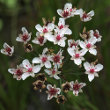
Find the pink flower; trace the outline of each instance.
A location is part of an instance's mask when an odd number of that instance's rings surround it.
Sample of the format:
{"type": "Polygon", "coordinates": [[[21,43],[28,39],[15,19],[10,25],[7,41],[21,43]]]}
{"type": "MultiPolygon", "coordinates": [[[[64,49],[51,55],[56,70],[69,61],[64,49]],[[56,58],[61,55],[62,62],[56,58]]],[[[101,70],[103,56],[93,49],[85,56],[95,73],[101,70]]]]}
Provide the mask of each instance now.
{"type": "Polygon", "coordinates": [[[78,50],[78,48],[72,47],[73,48],[68,48],[67,50],[71,57],[71,60],[74,60],[74,62],[76,65],[80,65],[81,64],[83,60],[85,60],[83,56],[87,53],[86,52],[83,48],[83,50],[78,50]]]}
{"type": "Polygon", "coordinates": [[[14,46],[11,47],[6,43],[3,44],[3,49],[1,49],[1,53],[9,56],[12,56],[14,52],[14,46]]]}
{"type": "Polygon", "coordinates": [[[78,13],[79,11],[80,15],[79,13],[81,20],[82,21],[86,22],[91,20],[94,15],[94,11],[93,10],[88,13],[87,13],[81,9],[79,9],[78,13]]]}
{"type": "Polygon", "coordinates": [[[66,3],[63,10],[62,9],[58,9],[57,12],[60,16],[66,19],[67,18],[73,17],[73,16],[78,14],[76,8],[72,8],[72,4],[70,3],[66,3]]]}
{"type": "Polygon", "coordinates": [[[98,30],[92,31],[94,30],[90,30],[90,35],[91,37],[95,37],[97,40],[97,42],[100,42],[102,37],[99,32],[98,30]]]}
{"type": "Polygon", "coordinates": [[[13,78],[17,78],[15,79],[20,80],[22,79],[22,76],[24,72],[24,68],[22,64],[18,65],[20,66],[17,66],[16,70],[15,68],[9,68],[8,71],[9,73],[13,74],[13,78]]]}
{"type": "Polygon", "coordinates": [[[45,48],[44,49],[42,53],[43,54],[38,56],[40,57],[35,57],[32,61],[32,63],[36,64],[40,64],[42,68],[44,66],[47,68],[51,68],[51,62],[50,64],[51,58],[51,56],[46,54],[48,50],[49,49],[45,48]]]}
{"type": "Polygon", "coordinates": [[[31,40],[31,33],[28,33],[27,29],[24,27],[22,27],[22,30],[23,34],[20,34],[19,37],[16,38],[16,41],[20,42],[24,42],[25,44],[31,40]]]}
{"type": "Polygon", "coordinates": [[[35,73],[37,73],[41,70],[41,66],[39,65],[33,66],[35,65],[30,64],[29,60],[25,59],[26,60],[23,60],[22,64],[25,70],[22,76],[23,81],[24,80],[28,77],[30,76],[33,77],[35,76],[35,73]]]}
{"type": "Polygon", "coordinates": [[[61,73],[61,71],[58,71],[57,67],[53,66],[55,67],[51,69],[45,69],[44,71],[51,77],[53,77],[58,80],[59,79],[61,78],[57,75],[61,73]]]}
{"type": "Polygon", "coordinates": [[[56,86],[51,86],[53,85],[49,84],[47,86],[48,92],[47,90],[48,96],[47,100],[51,100],[53,97],[57,98],[57,95],[60,94],[61,90],[60,88],[56,88],[56,86]]]}
{"type": "Polygon", "coordinates": [[[97,50],[94,48],[96,48],[95,44],[97,41],[98,40],[94,37],[90,37],[89,39],[84,41],[85,42],[81,41],[79,42],[81,49],[82,47],[85,51],[89,51],[91,54],[96,55],[97,55],[97,50]]]}
{"type": "Polygon", "coordinates": [[[38,44],[41,46],[45,45],[43,44],[46,43],[47,39],[43,36],[42,37],[38,31],[36,34],[36,38],[33,40],[32,41],[33,43],[38,44]]]}
{"type": "Polygon", "coordinates": [[[90,82],[95,78],[93,77],[98,77],[99,76],[98,73],[100,71],[103,69],[103,65],[101,64],[94,65],[93,63],[90,64],[89,62],[85,62],[84,65],[85,70],[86,70],[85,74],[88,74],[88,78],[90,82]]]}
{"type": "Polygon", "coordinates": [[[84,83],[80,83],[76,80],[75,82],[73,81],[70,82],[71,88],[73,90],[73,94],[76,96],[78,96],[79,92],[83,92],[82,89],[85,85],[86,87],[86,84],[84,83]]]}

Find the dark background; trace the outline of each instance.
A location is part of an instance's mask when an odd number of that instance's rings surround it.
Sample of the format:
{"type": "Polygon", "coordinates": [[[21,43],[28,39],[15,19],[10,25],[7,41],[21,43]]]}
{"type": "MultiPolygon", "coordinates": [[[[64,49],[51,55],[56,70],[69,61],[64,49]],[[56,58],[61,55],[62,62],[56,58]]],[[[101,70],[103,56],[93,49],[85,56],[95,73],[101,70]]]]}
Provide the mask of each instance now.
{"type": "MultiPolygon", "coordinates": [[[[0,53],[0,110],[60,110],[58,109],[65,110],[110,110],[110,0],[0,0],[0,50],[4,42],[6,42],[11,45],[14,45],[16,49],[15,52],[16,55],[12,57],[5,56],[0,53]],[[70,27],[73,32],[72,36],[69,38],[79,39],[79,32],[82,32],[83,27],[86,26],[87,30],[94,29],[98,29],[103,37],[102,42],[97,45],[98,49],[98,53],[97,57],[100,63],[104,64],[104,70],[99,73],[100,77],[94,80],[90,84],[87,78],[87,75],[81,74],[77,72],[78,67],[74,66],[71,62],[66,62],[67,71],[63,71],[68,81],[75,80],[76,78],[87,83],[87,85],[84,89],[84,93],[79,95],[78,97],[73,96],[71,92],[66,95],[68,100],[65,105],[57,104],[55,100],[47,101],[46,99],[47,97],[45,92],[40,93],[33,90],[32,82],[36,80],[29,78],[24,81],[17,81],[11,77],[13,76],[7,72],[9,67],[16,67],[17,64],[21,63],[22,60],[26,58],[31,59],[36,56],[33,54],[27,54],[24,52],[22,43],[17,43],[15,39],[20,32],[21,27],[24,26],[31,32],[33,33],[32,38],[34,38],[36,33],[35,26],[37,24],[42,24],[41,18],[44,17],[51,20],[53,16],[56,16],[56,22],[59,16],[56,11],[57,9],[62,8],[66,2],[71,2],[74,6],[78,8],[82,8],[88,12],[91,10],[95,10],[95,15],[91,21],[86,23],[80,22],[79,17],[71,18],[67,20],[67,24],[70,24],[70,27]],[[72,73],[72,69],[76,70],[72,73]],[[68,67],[70,68],[68,71],[68,67]]],[[[36,50],[35,51],[41,53],[40,48],[41,50],[46,46],[52,45],[47,43],[43,48],[37,45],[34,45],[36,50]]],[[[88,60],[95,60],[96,58],[87,55],[88,60]]]]}

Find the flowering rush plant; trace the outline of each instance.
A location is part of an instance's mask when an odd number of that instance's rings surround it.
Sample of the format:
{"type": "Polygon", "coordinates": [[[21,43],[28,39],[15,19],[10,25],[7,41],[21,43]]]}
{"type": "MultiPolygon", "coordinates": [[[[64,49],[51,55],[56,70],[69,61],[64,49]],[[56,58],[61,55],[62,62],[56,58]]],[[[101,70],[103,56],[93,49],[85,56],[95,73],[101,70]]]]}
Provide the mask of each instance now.
{"type": "MultiPolygon", "coordinates": [[[[64,54],[65,50],[66,50],[70,57],[70,59],[73,63],[79,67],[79,69],[81,68],[85,69],[85,72],[81,72],[85,74],[85,77],[87,73],[88,77],[88,80],[91,82],[95,77],[99,77],[99,72],[103,69],[103,65],[99,63],[98,64],[98,60],[91,62],[87,61],[86,57],[84,56],[88,53],[94,56],[98,55],[97,54],[96,44],[101,41],[102,36],[100,34],[98,30],[92,30],[86,31],[86,28],[84,28],[82,33],[78,35],[81,37],[78,40],[70,39],[66,36],[70,36],[72,33],[72,31],[66,23],[66,20],[72,17],[79,16],[82,23],[83,22],[87,22],[91,20],[94,15],[94,11],[93,10],[88,13],[87,13],[82,9],[72,8],[72,4],[71,3],[67,3],[64,5],[64,9],[58,9],[57,12],[60,17],[58,23],[59,24],[55,24],[55,18],[54,16],[52,21],[46,21],[43,17],[43,26],[39,25],[38,23],[35,27],[37,32],[36,33],[36,37],[32,40],[32,44],[33,43],[40,46],[45,46],[45,45],[47,41],[52,42],[54,46],[53,49],[48,49],[50,48],[45,47],[39,55],[34,56],[34,57],[31,62],[27,59],[24,59],[21,63],[17,65],[17,67],[8,69],[8,72],[11,73],[16,80],[25,80],[29,77],[35,78],[36,82],[33,82],[34,89],[42,91],[42,89],[44,89],[48,95],[46,100],[50,100],[54,97],[58,103],[64,103],[66,99],[63,93],[68,93],[66,92],[72,91],[75,96],[78,96],[84,86],[86,86],[86,83],[82,82],[80,82],[76,79],[75,81],[70,81],[66,80],[66,81],[63,79],[64,75],[62,71],[63,65],[65,64],[64,60],[65,60],[64,54]],[[48,78],[55,79],[56,83],[58,79],[60,83],[59,87],[57,84],[56,84],[49,81],[48,82],[48,78]],[[54,52],[54,47],[58,47],[57,46],[62,48],[57,52],[54,52]]],[[[20,42],[24,44],[24,48],[26,52],[33,52],[33,47],[31,43],[28,43],[31,41],[31,37],[32,33],[29,33],[25,27],[22,27],[22,34],[19,34],[19,35],[16,39],[17,42],[20,42]]],[[[11,57],[14,53],[14,46],[10,46],[6,43],[3,44],[3,49],[1,49],[1,53],[6,55],[11,57]]]]}

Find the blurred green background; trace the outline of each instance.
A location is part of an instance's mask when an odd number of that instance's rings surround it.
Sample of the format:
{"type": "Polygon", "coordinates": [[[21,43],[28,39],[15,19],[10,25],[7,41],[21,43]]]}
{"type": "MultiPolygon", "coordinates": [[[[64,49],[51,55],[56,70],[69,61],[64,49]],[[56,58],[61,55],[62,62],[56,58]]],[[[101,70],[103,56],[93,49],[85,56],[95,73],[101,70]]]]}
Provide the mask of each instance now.
{"type": "MultiPolygon", "coordinates": [[[[6,42],[11,45],[14,45],[16,49],[15,52],[17,56],[11,57],[3,56],[5,55],[0,54],[0,110],[110,110],[110,0],[0,0],[0,49],[1,49],[4,42],[6,42]],[[83,89],[84,93],[79,95],[78,97],[73,96],[71,92],[66,95],[68,100],[64,105],[59,105],[55,102],[54,98],[52,101],[47,101],[46,98],[47,98],[46,93],[42,92],[43,93],[35,92],[33,89],[32,82],[36,80],[29,78],[24,81],[17,81],[11,77],[13,76],[7,72],[8,68],[10,67],[14,67],[18,64],[21,63],[22,60],[26,58],[31,59],[36,55],[32,54],[28,54],[24,53],[23,47],[21,43],[17,43],[15,40],[17,36],[21,31],[20,30],[22,26],[25,26],[29,31],[33,32],[32,39],[33,37],[34,39],[36,30],[35,29],[35,25],[39,23],[42,24],[42,22],[41,18],[44,17],[51,20],[53,16],[56,16],[56,21],[58,21],[58,19],[59,15],[57,14],[56,10],[63,7],[66,2],[71,2],[74,6],[78,8],[82,8],[88,12],[91,10],[95,10],[95,15],[91,21],[86,23],[78,22],[80,21],[79,17],[77,17],[71,18],[67,20],[67,24],[70,24],[70,28],[73,32],[73,35],[69,38],[78,39],[79,39],[79,32],[82,32],[83,27],[86,26],[87,30],[94,29],[98,29],[103,37],[102,42],[97,45],[98,47],[98,53],[97,57],[98,57],[100,63],[104,64],[104,69],[101,73],[100,71],[100,76],[99,78],[95,78],[92,83],[89,83],[88,78],[87,80],[87,75],[77,73],[78,68],[74,65],[72,65],[71,61],[67,61],[63,71],[66,77],[69,81],[73,80],[78,79],[87,83],[87,86],[83,89]],[[22,58],[18,57],[18,56],[22,56],[22,58]],[[71,71],[74,69],[75,67],[75,71],[71,71]],[[68,64],[69,68],[67,66],[68,64]]],[[[46,44],[45,46],[41,48],[37,45],[32,45],[36,48],[36,53],[41,53],[41,50],[46,46],[52,45],[50,44],[46,44]]],[[[94,60],[97,58],[91,57],[88,54],[87,58],[90,60],[94,60]]],[[[69,57],[67,57],[67,60],[69,60],[69,57]]]]}

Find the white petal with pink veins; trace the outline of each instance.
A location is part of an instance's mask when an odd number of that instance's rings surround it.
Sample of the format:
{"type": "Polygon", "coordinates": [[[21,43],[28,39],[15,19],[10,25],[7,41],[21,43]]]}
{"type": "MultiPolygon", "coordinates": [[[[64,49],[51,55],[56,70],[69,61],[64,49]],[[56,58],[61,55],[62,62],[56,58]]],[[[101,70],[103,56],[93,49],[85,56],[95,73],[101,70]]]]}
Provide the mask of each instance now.
{"type": "Polygon", "coordinates": [[[49,85],[48,83],[47,88],[49,91],[52,87],[52,85],[50,84],[49,85]]]}
{"type": "Polygon", "coordinates": [[[89,66],[91,65],[87,62],[84,63],[84,69],[85,67],[86,71],[89,71],[91,66],[89,66]]]}
{"type": "Polygon", "coordinates": [[[86,44],[82,41],[80,41],[79,44],[81,48],[85,48],[86,46],[86,44]]]}
{"type": "Polygon", "coordinates": [[[48,61],[45,62],[45,67],[47,68],[51,68],[51,63],[48,61]]]}
{"type": "Polygon", "coordinates": [[[94,37],[89,37],[91,38],[87,41],[93,45],[97,42],[97,39],[94,37]]]}
{"type": "Polygon", "coordinates": [[[24,61],[23,59],[22,65],[23,63],[23,67],[25,67],[27,69],[32,67],[29,61],[30,60],[25,59],[24,61]]]}
{"type": "Polygon", "coordinates": [[[88,15],[92,16],[90,17],[94,16],[94,11],[93,10],[89,12],[88,15]]]}
{"type": "Polygon", "coordinates": [[[68,10],[72,9],[72,4],[70,3],[66,3],[64,7],[64,10],[68,10]]]}
{"type": "Polygon", "coordinates": [[[17,36],[16,41],[21,42],[25,42],[20,38],[22,37],[18,37],[17,36]]]}
{"type": "Polygon", "coordinates": [[[41,63],[41,59],[39,57],[35,57],[34,59],[33,57],[32,63],[41,63]]]}
{"type": "Polygon", "coordinates": [[[28,33],[27,29],[25,27],[21,27],[23,28],[21,29],[23,33],[28,33]]]}
{"type": "Polygon", "coordinates": [[[94,79],[94,74],[88,74],[88,78],[90,82],[94,79]]]}
{"type": "Polygon", "coordinates": [[[53,35],[50,33],[46,33],[44,36],[46,39],[52,42],[54,42],[55,38],[54,40],[54,35],[53,35]]]}
{"type": "Polygon", "coordinates": [[[62,15],[63,10],[62,9],[58,9],[57,12],[61,17],[62,15]]]}
{"type": "Polygon", "coordinates": [[[59,26],[63,25],[64,27],[65,23],[65,19],[63,18],[59,18],[59,21],[58,26],[59,26]]]}
{"type": "Polygon", "coordinates": [[[65,34],[70,35],[72,34],[72,32],[68,27],[65,33],[65,34]]]}
{"type": "Polygon", "coordinates": [[[103,69],[103,65],[101,64],[97,64],[95,67],[95,71],[97,71],[97,72],[102,70],[103,69]]]}
{"type": "Polygon", "coordinates": [[[72,47],[74,48],[69,48],[67,49],[68,53],[72,56],[75,55],[74,49],[76,48],[72,47]]]}
{"type": "Polygon", "coordinates": [[[23,81],[24,80],[31,75],[28,73],[24,73],[22,76],[23,81]]]}
{"type": "Polygon", "coordinates": [[[62,46],[60,47],[65,47],[65,43],[66,37],[63,37],[58,43],[58,45],[62,46]]]}
{"type": "Polygon", "coordinates": [[[59,78],[60,80],[60,77],[56,75],[54,75],[54,78],[58,80],[59,78]]]}
{"type": "Polygon", "coordinates": [[[82,62],[80,58],[78,59],[74,59],[74,63],[78,65],[80,65],[82,62]]]}
{"type": "Polygon", "coordinates": [[[38,73],[41,69],[41,66],[39,65],[37,65],[33,67],[33,71],[34,73],[38,73]]]}
{"type": "Polygon", "coordinates": [[[92,48],[90,48],[89,51],[91,54],[96,55],[97,55],[97,53],[96,49],[92,48]]]}
{"type": "Polygon", "coordinates": [[[42,28],[43,29],[40,24],[38,24],[34,27],[40,32],[42,32],[42,28]]]}
{"type": "Polygon", "coordinates": [[[52,31],[54,28],[54,24],[53,23],[49,23],[47,27],[48,31],[52,31]]]}
{"type": "Polygon", "coordinates": [[[8,72],[12,74],[14,74],[15,73],[15,69],[8,69],[8,72]]]}

